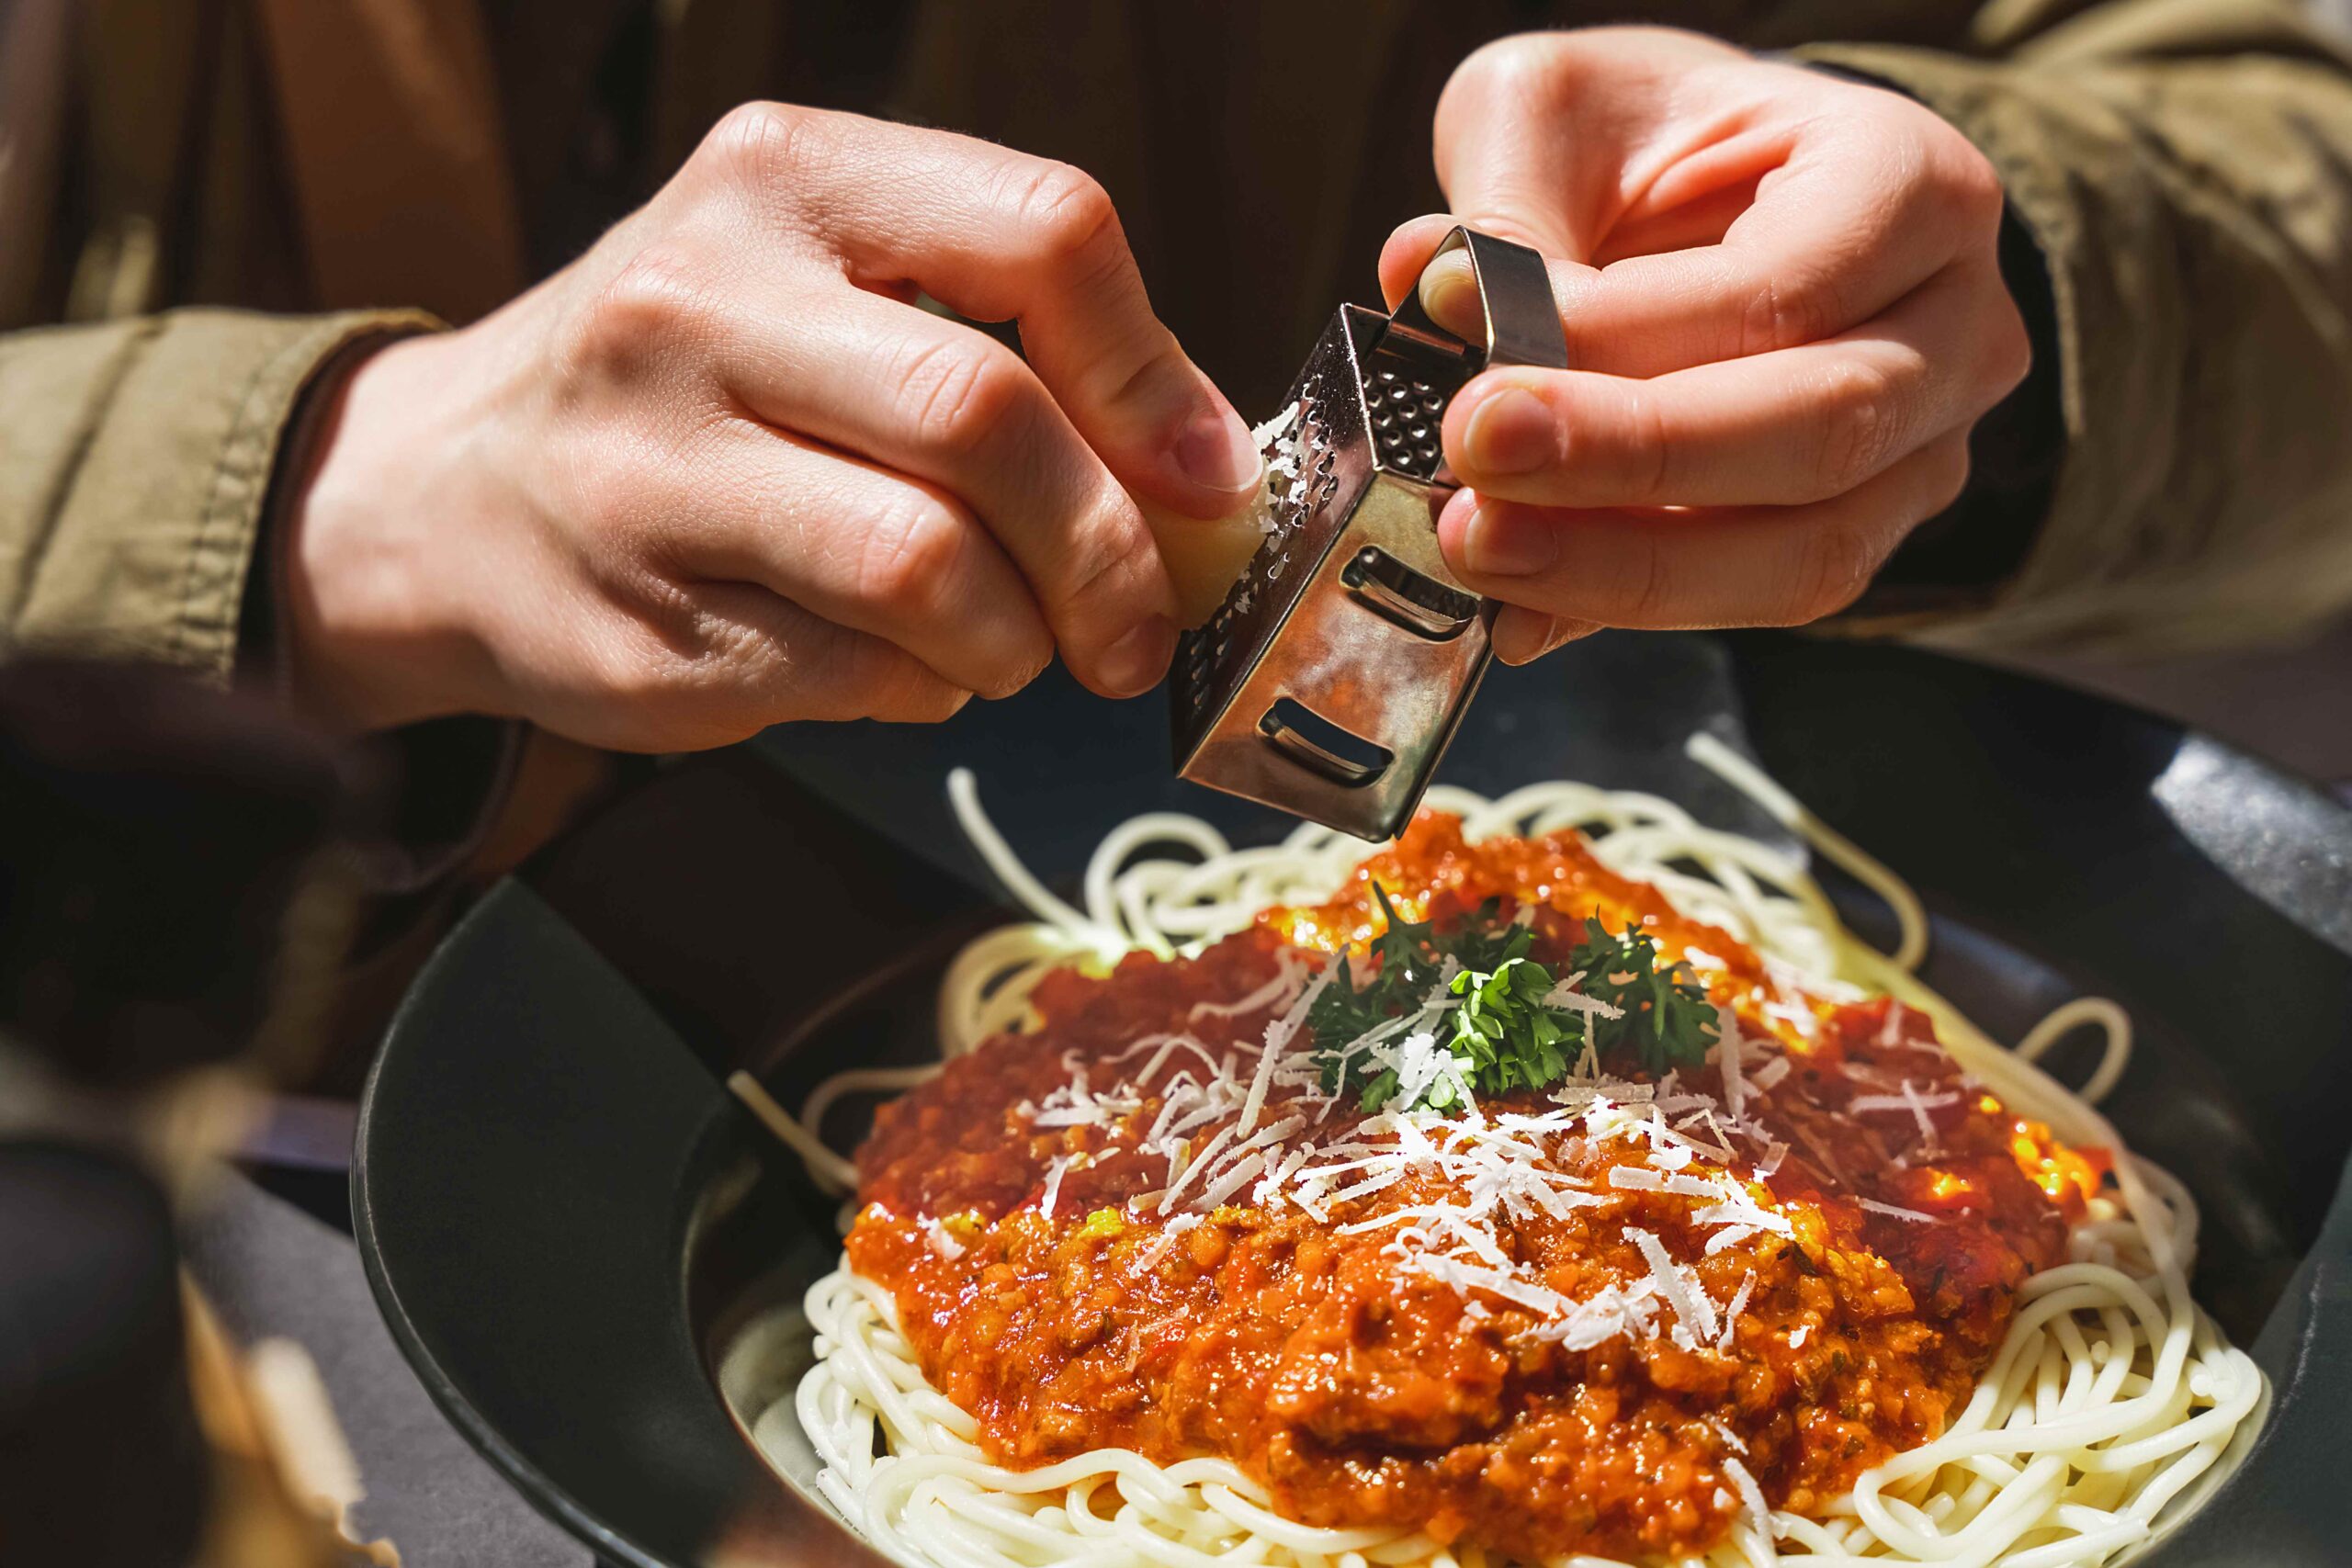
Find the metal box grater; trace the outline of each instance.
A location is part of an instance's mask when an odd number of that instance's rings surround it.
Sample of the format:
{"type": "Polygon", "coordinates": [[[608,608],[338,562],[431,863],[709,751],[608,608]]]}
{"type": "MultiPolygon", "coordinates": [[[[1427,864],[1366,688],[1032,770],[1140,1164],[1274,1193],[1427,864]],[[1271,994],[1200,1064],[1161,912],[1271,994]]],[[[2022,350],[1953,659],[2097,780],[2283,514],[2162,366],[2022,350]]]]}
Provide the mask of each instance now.
{"type": "Polygon", "coordinates": [[[1181,641],[1170,682],[1174,746],[1179,775],[1370,840],[1394,837],[1410,818],[1487,665],[1493,604],[1469,592],[1448,572],[1439,551],[1434,521],[1456,485],[1444,465],[1439,429],[1452,396],[1489,365],[1566,366],[1566,343],[1542,258],[1530,249],[1457,228],[1436,254],[1467,247],[1485,311],[1487,342],[1471,344],[1431,321],[1415,291],[1391,315],[1344,304],[1314,349],[1289,395],[1298,473],[1271,482],[1274,529],[1216,615],[1181,641]]]}

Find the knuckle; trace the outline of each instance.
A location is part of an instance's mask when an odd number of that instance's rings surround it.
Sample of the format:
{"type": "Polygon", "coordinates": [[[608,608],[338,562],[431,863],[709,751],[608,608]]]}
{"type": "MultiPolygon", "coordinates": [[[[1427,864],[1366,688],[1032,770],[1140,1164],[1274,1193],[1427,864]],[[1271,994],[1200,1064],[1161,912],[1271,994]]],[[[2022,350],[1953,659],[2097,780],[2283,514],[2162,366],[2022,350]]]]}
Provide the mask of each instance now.
{"type": "Polygon", "coordinates": [[[1845,520],[1826,520],[1804,533],[1794,553],[1785,603],[1768,624],[1800,625],[1836,613],[1853,602],[1868,584],[1878,565],[1880,553],[1872,536],[1845,520]]]}
{"type": "Polygon", "coordinates": [[[713,307],[697,261],[679,247],[658,243],[637,252],[607,279],[572,322],[562,358],[577,368],[628,378],[643,372],[656,360],[701,331],[713,307]]]}
{"type": "Polygon", "coordinates": [[[911,705],[901,721],[911,723],[942,723],[955,716],[969,702],[974,694],[934,677],[911,705]]]}
{"type": "Polygon", "coordinates": [[[2004,289],[2000,291],[1994,330],[1987,334],[1987,376],[1995,402],[2019,386],[2031,371],[2033,357],[2030,338],[2018,310],[2004,289]]]}
{"type": "Polygon", "coordinates": [[[1653,543],[1648,547],[1631,553],[1623,567],[1626,574],[1622,601],[1627,605],[1626,625],[1642,627],[1668,627],[1677,623],[1678,583],[1666,552],[1653,543]]]}
{"type": "Polygon", "coordinates": [[[924,343],[913,351],[899,378],[903,417],[924,449],[967,457],[983,448],[1007,421],[1018,417],[1023,401],[1023,371],[1007,352],[972,333],[968,342],[956,336],[924,343]]]}
{"type": "Polygon", "coordinates": [[[1500,111],[1531,118],[1537,123],[1556,123],[1562,115],[1574,110],[1577,52],[1568,35],[1534,33],[1505,37],[1484,45],[1464,59],[1453,71],[1442,90],[1432,123],[1439,148],[1449,146],[1457,132],[1500,111]]]}
{"type": "Polygon", "coordinates": [[[1022,635],[1019,643],[1001,665],[976,688],[979,694],[991,699],[1001,699],[1017,694],[1043,675],[1052,663],[1055,650],[1050,635],[1040,625],[1022,635]]]}
{"type": "Polygon", "coordinates": [[[1943,181],[1951,197],[1982,226],[1989,231],[1997,227],[2007,195],[1997,168],[1973,143],[1953,128],[1943,126],[1949,155],[1944,159],[1943,181]]]}
{"type": "Polygon", "coordinates": [[[805,109],[773,102],[751,102],[732,109],[719,119],[696,151],[695,162],[716,169],[722,176],[743,185],[764,188],[790,179],[808,166],[815,117],[805,109]]]}
{"type": "MultiPolygon", "coordinates": [[[[756,656],[739,657],[725,682],[744,693],[738,708],[754,712],[762,723],[781,719],[846,720],[872,716],[872,682],[865,660],[875,640],[814,615],[786,608],[782,615],[764,615],[738,628],[744,640],[756,646],[756,656]]],[[[714,643],[711,660],[714,667],[727,667],[728,651],[714,643]]]]}
{"type": "Polygon", "coordinates": [[[587,639],[584,650],[586,682],[594,700],[624,712],[645,713],[667,708],[688,679],[689,661],[680,658],[669,640],[652,627],[632,624],[613,635],[587,639]]]}
{"type": "Polygon", "coordinates": [[[1114,623],[1141,618],[1148,611],[1147,587],[1159,570],[1157,550],[1132,503],[1121,493],[1104,495],[1085,524],[1075,531],[1062,577],[1066,587],[1055,601],[1065,615],[1114,623]]]}
{"type": "Polygon", "coordinates": [[[1838,290],[1826,270],[1813,269],[1793,276],[1768,276],[1749,292],[1735,355],[1742,356],[1807,344],[1830,334],[1840,319],[1838,290]]]}
{"type": "Polygon", "coordinates": [[[1563,72],[1566,52],[1559,40],[1542,34],[1519,34],[1493,40],[1467,55],[1451,74],[1446,91],[1488,99],[1521,99],[1532,93],[1548,92],[1563,72]]]}
{"type": "Polygon", "coordinates": [[[1676,456],[1680,445],[1671,438],[1668,417],[1659,400],[1638,382],[1627,388],[1630,398],[1625,482],[1632,504],[1661,504],[1671,493],[1679,474],[1676,456]]]}
{"type": "MultiPolygon", "coordinates": [[[[762,701],[737,703],[714,722],[743,722],[745,736],[779,718],[832,721],[872,718],[899,722],[935,722],[953,716],[970,694],[947,682],[889,640],[797,612],[779,632],[754,626],[737,627],[754,648],[729,685],[759,694],[762,701]]],[[[714,638],[709,656],[714,664],[726,664],[729,655],[714,638]]]]}
{"type": "Polygon", "coordinates": [[[1040,160],[1016,169],[1009,199],[1019,231],[1039,262],[1065,266],[1082,263],[1095,252],[1105,238],[1118,233],[1118,220],[1113,201],[1099,181],[1071,164],[1040,160]]]}
{"type": "Polygon", "coordinates": [[[963,522],[930,498],[915,492],[887,504],[865,532],[854,588],[859,600],[901,618],[916,618],[949,607],[944,604],[969,542],[963,522]]]}
{"type": "Polygon", "coordinates": [[[631,702],[661,726],[666,750],[696,750],[747,739],[778,716],[768,695],[781,680],[788,680],[803,653],[811,617],[782,618],[773,612],[781,606],[759,589],[704,585],[696,590],[677,589],[671,601],[642,616],[636,634],[616,657],[639,672],[631,702]]]}
{"type": "Polygon", "coordinates": [[[1871,131],[1887,151],[1888,224],[1919,223],[1952,238],[1957,248],[1989,247],[1996,236],[2007,196],[1998,169],[1967,136],[1934,112],[1903,96],[1873,91],[1881,114],[1871,131]]]}
{"type": "Polygon", "coordinates": [[[962,705],[955,699],[957,691],[894,645],[872,637],[852,637],[837,649],[844,686],[853,696],[854,706],[863,715],[905,722],[936,721],[945,717],[962,705]]]}
{"type": "Polygon", "coordinates": [[[846,719],[864,716],[865,690],[858,682],[858,652],[866,640],[832,623],[812,615],[798,618],[779,643],[775,676],[776,700],[795,716],[820,719],[846,719]]]}
{"type": "Polygon", "coordinates": [[[1887,371],[1871,361],[1843,357],[1821,372],[1814,392],[1817,416],[1815,449],[1809,469],[1810,491],[1799,499],[1819,500],[1844,493],[1884,468],[1905,427],[1901,395],[1887,371]]]}

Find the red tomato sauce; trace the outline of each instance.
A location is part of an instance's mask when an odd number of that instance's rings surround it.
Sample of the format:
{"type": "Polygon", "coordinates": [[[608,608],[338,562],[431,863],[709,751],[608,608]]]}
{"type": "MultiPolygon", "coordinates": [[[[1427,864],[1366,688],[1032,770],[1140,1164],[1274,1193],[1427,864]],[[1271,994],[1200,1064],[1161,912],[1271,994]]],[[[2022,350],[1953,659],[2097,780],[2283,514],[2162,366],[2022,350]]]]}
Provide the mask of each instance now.
{"type": "MultiPolygon", "coordinates": [[[[1867,1467],[1940,1433],[1999,1346],[2020,1283],[2056,1260],[2103,1172],[1966,1078],[1919,1013],[1893,1003],[1809,996],[1724,931],[1681,918],[1655,888],[1611,874],[1576,834],[1465,844],[1453,818],[1426,812],[1396,848],[1370,861],[1340,897],[1317,908],[1280,910],[1188,962],[1130,956],[1105,978],[1057,972],[1034,993],[1042,1026],[995,1039],[884,1110],[858,1156],[862,1209],[846,1246],[852,1268],[889,1288],[930,1380],[976,1419],[994,1461],[1025,1469],[1111,1445],[1165,1461],[1223,1455],[1267,1486],[1285,1516],[1326,1526],[1401,1525],[1530,1559],[1576,1552],[1676,1555],[1707,1549],[1742,1516],[1735,1465],[1753,1474],[1772,1506],[1817,1512],[1867,1467]],[[1578,1139],[1576,1172],[1600,1197],[1567,1213],[1506,1219],[1495,1234],[1523,1274],[1577,1302],[1649,1275],[1632,1230],[1653,1235],[1718,1303],[1744,1303],[1717,1342],[1630,1332],[1578,1351],[1534,1332],[1538,1313],[1398,1267],[1392,1230],[1346,1228],[1403,1205],[1456,1201],[1459,1182],[1428,1170],[1316,1216],[1242,1190],[1170,1240],[1150,1195],[1168,1185],[1169,1160],[1139,1147],[1162,1107],[1155,1084],[1132,1085],[1137,1040],[1184,1031],[1212,1055],[1260,1041],[1272,1013],[1196,1014],[1255,992],[1282,972],[1285,947],[1326,953],[1375,936],[1374,878],[1409,918],[1458,919],[1491,896],[1534,907],[1535,956],[1561,970],[1587,916],[1648,930],[1669,957],[1690,955],[1712,998],[1788,1058],[1770,1091],[1747,1090],[1747,1117],[1785,1154],[1754,1158],[1752,1138],[1722,1140],[1739,1156],[1705,1165],[1747,1186],[1789,1224],[1719,1246],[1689,1197],[1611,1188],[1610,1167],[1643,1160],[1638,1140],[1578,1139]],[[1098,1124],[1038,1128],[1035,1108],[1074,1077],[1096,1095],[1132,1089],[1136,1106],[1098,1124]]],[[[1486,1113],[1544,1109],[1543,1091],[1483,1102],[1486,1113]]],[[[1329,1140],[1363,1119],[1351,1103],[1317,1129],[1329,1140]]],[[[1714,1093],[1715,1072],[1683,1077],[1714,1093]]]]}

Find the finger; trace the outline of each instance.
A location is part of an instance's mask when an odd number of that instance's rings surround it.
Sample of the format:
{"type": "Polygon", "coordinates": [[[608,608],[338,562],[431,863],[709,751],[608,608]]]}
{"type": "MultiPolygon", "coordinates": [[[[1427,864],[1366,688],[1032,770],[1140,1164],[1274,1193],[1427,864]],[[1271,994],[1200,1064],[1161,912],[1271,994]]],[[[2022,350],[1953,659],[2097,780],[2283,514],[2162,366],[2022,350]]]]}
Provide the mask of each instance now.
{"type": "Polygon", "coordinates": [[[1603,629],[1598,623],[1559,616],[1515,604],[1499,605],[1489,637],[1498,658],[1510,666],[1526,664],[1568,643],[1603,629]]]}
{"type": "Polygon", "coordinates": [[[989,697],[1004,697],[1028,684],[1052,659],[1053,637],[1017,569],[969,510],[943,491],[771,428],[733,421],[701,452],[678,486],[673,551],[681,566],[698,576],[760,584],[827,621],[888,640],[911,653],[948,683],[989,697]]]}
{"type": "Polygon", "coordinates": [[[709,672],[696,694],[706,705],[732,715],[752,730],[773,723],[872,718],[887,722],[933,723],[954,716],[973,695],[941,677],[916,657],[885,639],[844,626],[765,591],[744,584],[707,584],[695,590],[705,637],[718,656],[702,661],[709,672]]]}
{"type": "Polygon", "coordinates": [[[1066,660],[1082,682],[1105,695],[1134,696],[1159,681],[1174,649],[1172,589],[1138,509],[1019,356],[968,327],[858,290],[836,288],[820,299],[749,300],[741,322],[718,352],[719,378],[761,419],[946,491],[976,513],[1023,577],[1066,660]],[[762,318],[793,320],[790,333],[778,333],[762,318]]]}
{"type": "Polygon", "coordinates": [[[1590,37],[1566,35],[1503,40],[1471,54],[1451,76],[1432,120],[1432,151],[1438,180],[1455,220],[1549,255],[1583,260],[1605,220],[1609,191],[1635,128],[1627,124],[1626,71],[1597,64],[1590,37]]]}
{"type": "MultiPolygon", "coordinates": [[[[1623,257],[1592,272],[1555,277],[1573,365],[1639,378],[1820,340],[1872,318],[1940,270],[1992,227],[2001,198],[1991,172],[1905,123],[1887,125],[1876,115],[1858,115],[1808,126],[1783,152],[1760,139],[1747,151],[1758,160],[1781,159],[1755,171],[1754,200],[1725,227],[1720,243],[1623,257]]],[[[1727,180],[1741,171],[1717,170],[1727,180]]]]}
{"type": "MultiPolygon", "coordinates": [[[[1393,311],[1408,293],[1417,293],[1421,306],[1435,323],[1468,344],[1485,345],[1490,339],[1485,300],[1467,249],[1434,254],[1460,220],[1447,215],[1432,215],[1401,224],[1385,243],[1380,264],[1383,290],[1393,311]]],[[[1544,260],[1555,302],[1579,296],[1594,269],[1577,263],[1544,255],[1544,260]]],[[[1572,351],[1568,364],[1577,364],[1572,351]]]]}
{"type": "Polygon", "coordinates": [[[1440,540],[1449,566],[1468,588],[1506,603],[1606,626],[1664,629],[1751,625],[1794,625],[1818,618],[1850,604],[1907,530],[1956,498],[1968,473],[1965,434],[1956,430],[1852,491],[1828,501],[1793,507],[1736,507],[1696,512],[1551,511],[1461,491],[1439,519],[1440,540]]]}
{"type": "Polygon", "coordinates": [[[1512,367],[1480,376],[1453,399],[1443,427],[1449,460],[1464,483],[1487,496],[1562,507],[1793,504],[1840,495],[1948,430],[1974,422],[2023,376],[2028,351],[2021,325],[1991,269],[1954,265],[1869,323],[1825,341],[1643,378],[1512,367]]]}
{"type": "Polygon", "coordinates": [[[1651,28],[1611,28],[1516,37],[1483,48],[1465,60],[1449,81],[1432,124],[1436,170],[1453,218],[1418,220],[1398,230],[1383,259],[1383,277],[1393,307],[1442,235],[1442,222],[1460,222],[1530,247],[1552,260],[1558,298],[1571,299],[1625,215],[1661,177],[1682,171],[1686,196],[1697,195],[1690,177],[1736,181],[1712,172],[1724,161],[1710,149],[1676,148],[1672,133],[1685,98],[1718,66],[1753,69],[1746,51],[1700,35],[1651,28]]]}
{"type": "Polygon", "coordinates": [[[690,750],[734,743],[775,722],[872,718],[900,722],[937,722],[956,713],[972,694],[954,687],[911,655],[884,640],[830,622],[759,587],[735,581],[672,584],[654,603],[623,613],[574,618],[570,637],[580,655],[568,680],[537,684],[525,694],[537,723],[590,745],[635,752],[690,750]]]}
{"type": "Polygon", "coordinates": [[[913,284],[953,310],[975,320],[1017,321],[1027,358],[1075,425],[1125,485],[1192,517],[1228,516],[1253,494],[1261,465],[1247,427],[1155,315],[1114,208],[1101,186],[1078,169],[972,139],[844,115],[760,105],[734,115],[718,131],[750,165],[745,177],[766,188],[786,190],[862,287],[913,284]]]}

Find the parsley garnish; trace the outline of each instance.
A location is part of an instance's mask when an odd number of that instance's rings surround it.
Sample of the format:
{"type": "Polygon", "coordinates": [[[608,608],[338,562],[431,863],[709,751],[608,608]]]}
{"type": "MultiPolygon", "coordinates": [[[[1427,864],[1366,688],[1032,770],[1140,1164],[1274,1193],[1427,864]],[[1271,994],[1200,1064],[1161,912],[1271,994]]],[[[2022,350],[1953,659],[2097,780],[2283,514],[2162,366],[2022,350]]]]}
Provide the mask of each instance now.
{"type": "MultiPolygon", "coordinates": [[[[1430,922],[1408,922],[1396,911],[1383,887],[1375,882],[1372,889],[1387,924],[1367,958],[1377,961],[1361,982],[1351,967],[1351,955],[1341,954],[1331,984],[1325,988],[1310,1010],[1307,1028],[1320,1048],[1334,1051],[1419,1003],[1435,983],[1446,955],[1439,947],[1430,922]]],[[[1340,1089],[1341,1064],[1331,1056],[1323,1062],[1324,1091],[1332,1094],[1340,1089]]]]}
{"type": "Polygon", "coordinates": [[[1404,1089],[1398,1063],[1400,1038],[1425,1032],[1451,1059],[1448,1068],[1416,1088],[1412,1109],[1450,1110],[1463,1087],[1484,1096],[1542,1089],[1563,1078],[1588,1043],[1599,1056],[1629,1050],[1654,1074],[1703,1061],[1713,1042],[1716,1017],[1702,990],[1679,964],[1659,968],[1656,942],[1635,928],[1612,935],[1596,919],[1588,919],[1589,940],[1576,947],[1570,962],[1584,974],[1581,991],[1623,1011],[1615,1020],[1544,1003],[1557,983],[1550,968],[1528,957],[1532,930],[1500,919],[1500,900],[1489,900],[1454,929],[1440,936],[1431,921],[1405,921],[1377,883],[1372,888],[1387,927],[1366,958],[1372,968],[1361,985],[1346,954],[1307,1018],[1327,1094],[1355,1089],[1363,1110],[1378,1111],[1404,1089]],[[1392,1028],[1385,1038],[1345,1056],[1342,1050],[1382,1026],[1434,1009],[1432,1017],[1392,1028]],[[1454,970],[1442,993],[1435,991],[1451,961],[1454,970]]]}
{"type": "Polygon", "coordinates": [[[1532,942],[1532,931],[1518,928],[1507,956],[1490,971],[1465,969],[1452,981],[1450,991],[1464,999],[1448,1017],[1453,1030],[1446,1046],[1455,1057],[1475,1064],[1469,1081],[1478,1092],[1491,1094],[1543,1088],[1565,1077],[1582,1039],[1581,1014],[1543,1005],[1556,983],[1548,969],[1522,955],[1532,942]]]}
{"type": "Polygon", "coordinates": [[[1623,1010],[1622,1019],[1594,1019],[1593,1041],[1600,1055],[1630,1048],[1651,1073],[1661,1076],[1672,1067],[1702,1064],[1714,1043],[1718,1026],[1713,1006],[1682,964],[1659,967],[1656,941],[1633,927],[1612,936],[1595,918],[1587,918],[1588,940],[1574,951],[1571,963],[1585,975],[1581,991],[1623,1010]]]}

